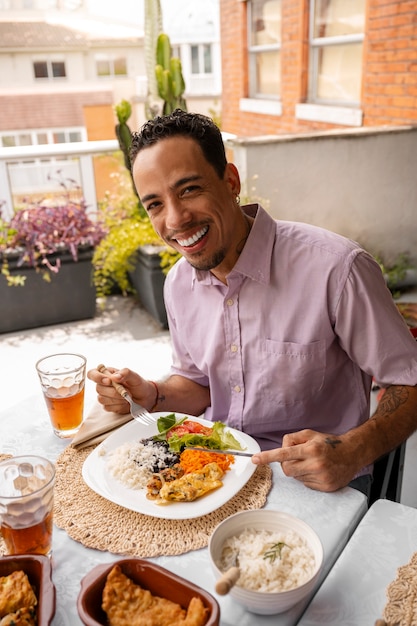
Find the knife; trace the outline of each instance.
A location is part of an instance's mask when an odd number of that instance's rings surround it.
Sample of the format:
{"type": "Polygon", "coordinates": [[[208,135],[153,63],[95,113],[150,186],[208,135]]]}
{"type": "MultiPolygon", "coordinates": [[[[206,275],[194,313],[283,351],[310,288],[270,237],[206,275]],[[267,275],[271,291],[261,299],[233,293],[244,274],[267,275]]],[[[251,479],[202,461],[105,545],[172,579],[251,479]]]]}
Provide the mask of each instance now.
{"type": "Polygon", "coordinates": [[[245,452],[234,450],[225,450],[205,448],[192,446],[185,446],[185,448],[184,449],[201,451],[206,452],[210,452],[228,455],[230,454],[231,455],[247,457],[251,457],[256,453],[254,452],[245,452]]]}

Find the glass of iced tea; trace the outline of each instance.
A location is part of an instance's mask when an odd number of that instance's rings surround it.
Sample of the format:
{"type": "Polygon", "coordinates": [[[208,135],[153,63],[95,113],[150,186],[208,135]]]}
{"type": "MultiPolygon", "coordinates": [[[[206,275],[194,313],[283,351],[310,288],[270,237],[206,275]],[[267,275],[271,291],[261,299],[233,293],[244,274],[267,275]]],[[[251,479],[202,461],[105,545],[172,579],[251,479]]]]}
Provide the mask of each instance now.
{"type": "Polygon", "coordinates": [[[83,355],[68,353],[59,353],[42,358],[36,364],[36,369],[38,374],[54,432],[59,438],[69,438],[74,436],[82,424],[84,407],[84,392],[86,372],[86,359],[83,355]]]}
{"type": "Polygon", "coordinates": [[[40,554],[50,556],[52,551],[53,503],[55,472],[54,466],[49,460],[42,457],[31,455],[12,457],[0,463],[0,532],[5,544],[8,555],[31,554],[40,554]]]}

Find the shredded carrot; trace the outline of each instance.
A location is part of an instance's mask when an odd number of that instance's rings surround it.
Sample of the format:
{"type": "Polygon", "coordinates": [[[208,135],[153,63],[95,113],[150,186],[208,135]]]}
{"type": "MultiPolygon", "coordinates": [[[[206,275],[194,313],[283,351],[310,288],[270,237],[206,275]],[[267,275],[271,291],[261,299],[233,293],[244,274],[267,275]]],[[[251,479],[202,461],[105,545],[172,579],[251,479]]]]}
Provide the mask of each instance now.
{"type": "Polygon", "coordinates": [[[231,464],[233,464],[235,460],[233,455],[225,455],[207,451],[185,450],[180,454],[180,464],[183,468],[186,474],[202,469],[206,465],[213,462],[217,463],[220,468],[225,472],[229,469],[231,464]]]}

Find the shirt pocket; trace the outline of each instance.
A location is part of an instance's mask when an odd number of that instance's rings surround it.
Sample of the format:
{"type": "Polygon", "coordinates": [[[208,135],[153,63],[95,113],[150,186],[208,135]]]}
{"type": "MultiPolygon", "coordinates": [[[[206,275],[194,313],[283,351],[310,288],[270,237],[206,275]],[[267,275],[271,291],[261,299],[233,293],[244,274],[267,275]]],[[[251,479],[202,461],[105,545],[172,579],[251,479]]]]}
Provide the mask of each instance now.
{"type": "Polygon", "coordinates": [[[262,358],[260,391],[264,397],[275,404],[286,405],[292,405],[304,402],[319,392],[324,385],[326,360],[326,344],[324,340],[320,340],[305,344],[290,342],[282,342],[269,339],[265,339],[262,344],[262,358]]]}

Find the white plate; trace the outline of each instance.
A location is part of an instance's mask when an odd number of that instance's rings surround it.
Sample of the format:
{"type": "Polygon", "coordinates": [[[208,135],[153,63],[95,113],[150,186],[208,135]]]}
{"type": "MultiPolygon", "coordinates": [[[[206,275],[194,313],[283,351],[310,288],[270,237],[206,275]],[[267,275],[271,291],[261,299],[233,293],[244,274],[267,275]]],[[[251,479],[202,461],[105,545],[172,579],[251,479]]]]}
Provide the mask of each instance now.
{"type": "MultiPolygon", "coordinates": [[[[83,464],[82,475],[85,482],[92,490],[108,500],[133,511],[160,518],[171,519],[189,519],[199,517],[210,513],[220,507],[233,497],[249,480],[256,468],[249,457],[235,457],[235,461],[223,479],[223,486],[216,490],[192,502],[178,503],[171,503],[164,506],[146,498],[146,489],[135,490],[126,487],[112,476],[106,468],[107,454],[127,442],[137,441],[158,434],[156,425],[143,425],[136,421],[132,421],[120,428],[92,451],[83,464]]],[[[258,443],[250,436],[231,428],[229,429],[245,450],[254,454],[260,450],[258,443]]],[[[209,421],[191,416],[187,416],[192,420],[208,426],[213,425],[209,421]]],[[[155,413],[157,418],[170,413],[155,413]]],[[[185,414],[176,413],[177,418],[185,417],[185,414]]]]}

